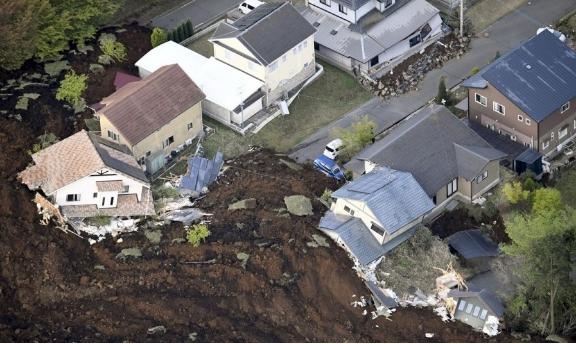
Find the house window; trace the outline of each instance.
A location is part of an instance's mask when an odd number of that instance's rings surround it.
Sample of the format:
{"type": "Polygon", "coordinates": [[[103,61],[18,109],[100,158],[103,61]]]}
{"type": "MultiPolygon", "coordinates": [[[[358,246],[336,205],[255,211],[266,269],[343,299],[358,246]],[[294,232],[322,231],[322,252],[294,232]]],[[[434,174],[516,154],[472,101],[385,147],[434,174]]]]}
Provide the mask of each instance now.
{"type": "Polygon", "coordinates": [[[411,48],[412,47],[422,42],[422,38],[420,34],[418,35],[413,37],[409,40],[409,44],[411,48]]]}
{"type": "Polygon", "coordinates": [[[109,130],[107,132],[108,138],[109,138],[115,141],[118,141],[118,135],[115,133],[109,130]]]}
{"type": "Polygon", "coordinates": [[[138,159],[138,164],[140,165],[144,165],[145,163],[145,157],[140,157],[139,161],[138,159]]]}
{"type": "Polygon", "coordinates": [[[565,126],[559,130],[558,134],[558,138],[561,139],[567,135],[568,133],[568,127],[567,125],[565,126]]]}
{"type": "Polygon", "coordinates": [[[480,308],[479,306],[475,306],[473,313],[473,316],[478,317],[480,312],[480,308]]]}
{"type": "Polygon", "coordinates": [[[276,61],[270,64],[270,69],[271,71],[275,71],[278,67],[278,62],[276,61]]]}
{"type": "Polygon", "coordinates": [[[394,0],[386,0],[385,3],[385,8],[387,8],[394,4],[394,0]]]}
{"type": "Polygon", "coordinates": [[[345,211],[351,215],[353,216],[354,214],[354,210],[353,210],[349,207],[348,206],[344,206],[344,211],[345,211]]]}
{"type": "MultiPolygon", "coordinates": [[[[194,127],[192,122],[191,122],[187,124],[187,130],[190,130],[194,127]]],[[[147,154],[148,156],[148,153],[147,154]]]]}
{"type": "Polygon", "coordinates": [[[105,206],[105,202],[106,198],[104,197],[103,196],[101,205],[102,207],[105,206]]]}
{"type": "Polygon", "coordinates": [[[447,195],[448,197],[455,193],[458,189],[458,183],[457,178],[454,178],[447,186],[447,195]]]}
{"type": "Polygon", "coordinates": [[[129,193],[130,187],[129,185],[124,185],[123,188],[123,193],[129,193]]]}
{"type": "Polygon", "coordinates": [[[475,93],[475,101],[485,107],[487,106],[487,98],[477,93],[475,93]]]}
{"type": "Polygon", "coordinates": [[[331,6],[331,0],[320,0],[320,3],[327,6],[331,6]]]}
{"type": "Polygon", "coordinates": [[[344,13],[342,14],[347,14],[347,8],[344,6],[340,4],[339,5],[339,12],[344,13]]]}
{"type": "Polygon", "coordinates": [[[384,229],[379,226],[373,222],[371,222],[371,226],[370,229],[375,232],[382,236],[385,236],[385,232],[384,229]]]}
{"type": "Polygon", "coordinates": [[[487,310],[485,309],[483,309],[480,315],[480,319],[484,320],[485,318],[486,320],[487,314],[487,310]]]}
{"type": "Polygon", "coordinates": [[[549,146],[550,141],[548,140],[547,140],[543,142],[542,149],[547,149],[549,146]]]}
{"type": "Polygon", "coordinates": [[[298,52],[301,52],[303,47],[302,43],[298,45],[298,52]]]}
{"type": "Polygon", "coordinates": [[[531,120],[528,118],[525,119],[526,125],[530,126],[531,124],[531,120]]]}
{"type": "Polygon", "coordinates": [[[567,111],[570,107],[570,102],[566,102],[566,103],[562,105],[561,109],[561,113],[563,113],[567,111]]]}
{"type": "Polygon", "coordinates": [[[511,135],[510,138],[512,141],[517,141],[517,137],[515,135],[511,135]]]}
{"type": "Polygon", "coordinates": [[[484,180],[487,179],[488,175],[488,171],[485,171],[481,174],[483,175],[479,175],[476,180],[477,180],[477,183],[479,183],[484,180]]]}
{"type": "Polygon", "coordinates": [[[518,121],[523,122],[524,119],[522,115],[518,115],[518,121]]]}
{"type": "Polygon", "coordinates": [[[93,198],[97,198],[98,197],[98,193],[93,193],[93,198]]]}
{"type": "Polygon", "coordinates": [[[502,115],[505,115],[505,107],[502,105],[496,102],[493,102],[493,111],[494,111],[502,115]]]}
{"type": "Polygon", "coordinates": [[[432,31],[431,27],[428,23],[421,29],[420,34],[422,40],[432,31]]]}
{"type": "Polygon", "coordinates": [[[372,67],[378,64],[379,62],[379,56],[376,56],[370,60],[370,67],[372,67]]]}
{"type": "Polygon", "coordinates": [[[151,155],[151,151],[147,151],[146,153],[146,157],[150,156],[151,155]]]}
{"type": "Polygon", "coordinates": [[[163,144],[163,148],[169,147],[173,142],[174,144],[174,136],[170,136],[170,137],[165,140],[164,140],[163,144]]]}
{"type": "Polygon", "coordinates": [[[466,313],[470,314],[471,313],[474,306],[473,304],[469,303],[466,309],[466,313]]]}
{"type": "Polygon", "coordinates": [[[111,197],[110,202],[110,206],[113,206],[114,204],[114,197],[111,197]]]}
{"type": "Polygon", "coordinates": [[[466,301],[462,300],[461,299],[458,307],[458,308],[461,312],[462,311],[464,310],[467,303],[466,301]]]}
{"type": "Polygon", "coordinates": [[[66,199],[67,202],[76,202],[80,201],[80,194],[67,194],[66,199]]]}
{"type": "Polygon", "coordinates": [[[551,134],[551,139],[554,139],[554,131],[552,131],[551,134]]]}
{"type": "Polygon", "coordinates": [[[314,42],[314,48],[317,52],[320,48],[320,45],[318,43],[314,42]]]}

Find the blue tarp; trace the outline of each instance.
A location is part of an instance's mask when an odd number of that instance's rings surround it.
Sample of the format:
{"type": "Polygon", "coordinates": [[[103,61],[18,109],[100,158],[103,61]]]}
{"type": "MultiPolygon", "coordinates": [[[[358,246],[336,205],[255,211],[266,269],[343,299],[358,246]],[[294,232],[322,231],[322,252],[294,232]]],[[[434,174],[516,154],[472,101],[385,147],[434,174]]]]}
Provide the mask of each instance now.
{"type": "Polygon", "coordinates": [[[190,157],[188,161],[188,173],[182,177],[179,188],[185,193],[187,192],[194,191],[200,193],[209,185],[215,181],[223,165],[223,155],[221,152],[217,152],[213,160],[209,160],[201,157],[190,157]]]}

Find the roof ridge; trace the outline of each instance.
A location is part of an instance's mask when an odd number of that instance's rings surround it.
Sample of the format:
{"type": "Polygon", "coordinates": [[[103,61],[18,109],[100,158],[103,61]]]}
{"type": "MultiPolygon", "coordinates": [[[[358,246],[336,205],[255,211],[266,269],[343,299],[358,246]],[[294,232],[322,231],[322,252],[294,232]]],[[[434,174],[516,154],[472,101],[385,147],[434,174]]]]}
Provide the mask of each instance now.
{"type": "Polygon", "coordinates": [[[453,146],[454,145],[463,149],[467,152],[476,156],[488,162],[490,161],[489,159],[470,149],[470,147],[474,147],[490,149],[487,147],[475,146],[463,145],[459,143],[453,142],[453,146]]]}

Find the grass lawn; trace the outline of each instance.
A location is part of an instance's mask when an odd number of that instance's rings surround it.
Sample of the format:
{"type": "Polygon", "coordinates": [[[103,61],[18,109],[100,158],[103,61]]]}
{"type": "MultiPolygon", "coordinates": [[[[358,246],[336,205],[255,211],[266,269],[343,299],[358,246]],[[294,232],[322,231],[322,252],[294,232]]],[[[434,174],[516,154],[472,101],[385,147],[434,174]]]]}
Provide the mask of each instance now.
{"type": "Polygon", "coordinates": [[[213,49],[212,45],[208,40],[212,35],[214,31],[210,31],[192,42],[186,46],[188,48],[208,58],[212,56],[213,56],[213,49]]]}
{"type": "Polygon", "coordinates": [[[324,74],[317,80],[306,88],[302,92],[290,107],[290,115],[276,118],[255,135],[243,137],[220,124],[205,117],[204,120],[207,125],[215,128],[216,132],[206,139],[204,145],[208,154],[213,154],[218,148],[222,151],[227,159],[248,151],[249,145],[258,145],[283,153],[287,152],[293,147],[322,127],[340,118],[348,112],[370,99],[372,95],[358,84],[353,77],[323,62],[324,74]]]}
{"type": "Polygon", "coordinates": [[[527,0],[481,0],[468,9],[466,15],[471,19],[475,33],[479,33],[498,20],[527,2],[527,0]]]}

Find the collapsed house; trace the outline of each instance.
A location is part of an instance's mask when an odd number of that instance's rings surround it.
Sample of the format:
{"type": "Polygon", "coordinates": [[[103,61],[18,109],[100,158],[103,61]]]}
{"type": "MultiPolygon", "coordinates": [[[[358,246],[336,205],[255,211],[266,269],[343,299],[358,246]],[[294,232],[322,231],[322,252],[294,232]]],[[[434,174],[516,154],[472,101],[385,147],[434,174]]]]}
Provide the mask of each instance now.
{"type": "Polygon", "coordinates": [[[32,190],[42,190],[66,218],[83,218],[99,216],[138,216],[151,215],[155,213],[150,185],[146,176],[134,158],[126,148],[108,141],[83,130],[32,155],[33,164],[19,174],[20,180],[32,190]]]}

